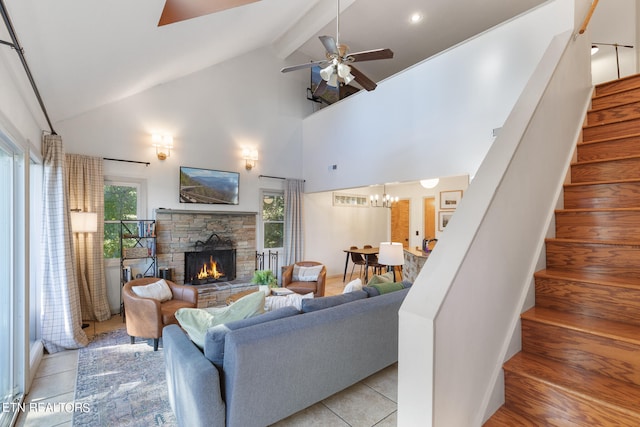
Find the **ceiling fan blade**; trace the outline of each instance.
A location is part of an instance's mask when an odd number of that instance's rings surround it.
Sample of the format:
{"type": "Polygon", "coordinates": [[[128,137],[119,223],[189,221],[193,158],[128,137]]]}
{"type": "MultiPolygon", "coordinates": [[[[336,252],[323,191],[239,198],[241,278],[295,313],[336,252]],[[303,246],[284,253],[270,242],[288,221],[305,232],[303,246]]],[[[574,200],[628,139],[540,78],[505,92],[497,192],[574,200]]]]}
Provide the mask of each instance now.
{"type": "Polygon", "coordinates": [[[336,42],[334,38],[330,36],[320,36],[319,38],[328,53],[333,54],[338,54],[338,48],[336,42]]]}
{"type": "Polygon", "coordinates": [[[314,91],[313,94],[314,97],[318,97],[324,94],[328,86],[326,81],[322,79],[321,79],[318,85],[314,91]]]}
{"type": "Polygon", "coordinates": [[[358,62],[374,60],[385,59],[389,59],[393,58],[394,54],[391,49],[376,49],[374,50],[364,51],[353,53],[348,55],[348,58],[354,62],[358,62]]]}
{"type": "Polygon", "coordinates": [[[281,71],[283,73],[309,68],[310,68],[316,65],[321,65],[327,63],[327,61],[325,60],[321,60],[317,61],[312,61],[308,63],[291,66],[282,68],[281,71]]]}
{"type": "Polygon", "coordinates": [[[360,71],[356,68],[350,65],[351,69],[351,73],[354,77],[356,82],[361,86],[368,91],[374,91],[377,86],[377,84],[367,77],[360,71]]]}
{"type": "Polygon", "coordinates": [[[217,12],[236,7],[255,2],[261,0],[220,0],[216,1],[206,0],[166,0],[158,25],[161,26],[217,12]]]}

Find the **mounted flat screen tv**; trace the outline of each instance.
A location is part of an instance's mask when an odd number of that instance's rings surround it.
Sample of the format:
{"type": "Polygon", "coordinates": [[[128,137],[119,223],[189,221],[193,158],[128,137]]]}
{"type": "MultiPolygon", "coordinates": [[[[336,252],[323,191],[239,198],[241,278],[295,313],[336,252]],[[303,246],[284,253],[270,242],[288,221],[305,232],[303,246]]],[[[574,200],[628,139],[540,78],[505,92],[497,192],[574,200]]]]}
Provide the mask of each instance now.
{"type": "Polygon", "coordinates": [[[180,203],[187,203],[210,204],[222,204],[237,205],[239,202],[239,173],[197,168],[186,167],[180,166],[180,203]]]}
{"type": "MultiPolygon", "coordinates": [[[[324,93],[317,96],[313,96],[313,100],[328,104],[332,104],[350,95],[359,91],[359,89],[351,85],[341,85],[338,87],[327,86],[327,87],[324,93]]],[[[312,66],[311,71],[310,90],[312,94],[315,91],[321,80],[320,73],[320,66],[312,66]]]]}

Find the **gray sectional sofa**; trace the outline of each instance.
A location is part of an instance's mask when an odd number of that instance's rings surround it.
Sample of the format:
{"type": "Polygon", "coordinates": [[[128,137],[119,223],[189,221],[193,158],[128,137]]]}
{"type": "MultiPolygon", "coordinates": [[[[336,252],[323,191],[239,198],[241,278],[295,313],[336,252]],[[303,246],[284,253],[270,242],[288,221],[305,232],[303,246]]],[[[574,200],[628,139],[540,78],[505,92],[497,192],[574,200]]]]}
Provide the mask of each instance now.
{"type": "Polygon", "coordinates": [[[170,401],[180,426],[235,426],[240,427],[267,426],[318,402],[354,384],[398,360],[398,311],[409,289],[404,289],[376,296],[361,290],[336,296],[303,300],[302,313],[292,307],[286,307],[255,317],[210,328],[207,332],[203,351],[193,344],[187,335],[176,325],[167,326],[162,333],[170,401]]]}

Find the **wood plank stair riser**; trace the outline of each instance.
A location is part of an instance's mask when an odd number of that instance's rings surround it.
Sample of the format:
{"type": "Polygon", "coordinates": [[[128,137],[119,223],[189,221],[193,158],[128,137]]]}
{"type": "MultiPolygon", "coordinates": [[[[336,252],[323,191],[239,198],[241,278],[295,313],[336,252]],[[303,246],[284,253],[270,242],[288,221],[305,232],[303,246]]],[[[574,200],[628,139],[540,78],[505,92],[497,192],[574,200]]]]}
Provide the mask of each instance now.
{"type": "Polygon", "coordinates": [[[636,242],[640,242],[640,210],[611,210],[607,211],[562,211],[556,212],[556,237],[563,239],[578,239],[607,240],[636,242]]]}
{"type": "Polygon", "coordinates": [[[614,107],[621,104],[631,103],[640,100],[640,88],[635,88],[619,92],[598,96],[592,99],[592,103],[591,108],[595,110],[605,108],[614,107]]]}
{"type": "Polygon", "coordinates": [[[607,138],[629,136],[640,132],[640,118],[636,118],[619,122],[593,126],[585,126],[583,129],[583,141],[588,141],[607,138]]]}
{"type": "Polygon", "coordinates": [[[505,371],[505,406],[513,411],[524,414],[528,417],[540,420],[540,425],[551,426],[606,426],[610,425],[623,426],[638,426],[640,418],[622,410],[618,410],[609,406],[603,406],[569,393],[562,389],[542,381],[537,381],[533,378],[518,375],[512,372],[505,371]]]}
{"type": "Polygon", "coordinates": [[[640,360],[638,356],[640,349],[640,345],[615,339],[533,321],[526,319],[522,319],[522,351],[561,362],[574,367],[591,371],[618,380],[640,385],[640,360]]]}
{"type": "Polygon", "coordinates": [[[608,319],[613,321],[624,322],[640,326],[640,289],[567,280],[536,277],[535,281],[536,297],[536,307],[540,307],[582,315],[608,319]]]}
{"type": "Polygon", "coordinates": [[[601,83],[595,86],[594,97],[597,97],[609,94],[616,93],[623,91],[631,90],[636,88],[640,88],[640,75],[637,74],[606,82],[601,83]]]}
{"type": "Polygon", "coordinates": [[[568,185],[564,186],[564,205],[565,209],[611,208],[623,208],[636,207],[640,206],[640,181],[635,181],[631,182],[611,183],[604,184],[568,185]]]}
{"type": "Polygon", "coordinates": [[[592,143],[578,144],[577,149],[577,161],[579,162],[602,159],[617,158],[628,156],[635,156],[640,155],[640,135],[611,139],[607,139],[592,143]]]}
{"type": "Polygon", "coordinates": [[[618,121],[640,117],[640,99],[639,101],[630,103],[597,110],[592,110],[587,113],[587,121],[588,125],[592,125],[618,121]]]}
{"type": "Polygon", "coordinates": [[[640,178],[640,158],[630,157],[630,158],[607,160],[601,160],[594,162],[572,164],[571,171],[571,181],[574,183],[588,182],[609,181],[631,179],[636,179],[640,178]]]}
{"type": "Polygon", "coordinates": [[[520,414],[510,410],[503,405],[498,411],[496,411],[488,421],[482,425],[485,427],[512,427],[516,426],[523,427],[540,427],[540,421],[538,420],[530,419],[520,414]]]}
{"type": "Polygon", "coordinates": [[[606,274],[622,278],[629,277],[640,279],[640,246],[624,245],[615,245],[600,243],[582,243],[568,242],[560,240],[548,239],[546,245],[547,268],[557,270],[580,271],[602,274],[606,274]]]}

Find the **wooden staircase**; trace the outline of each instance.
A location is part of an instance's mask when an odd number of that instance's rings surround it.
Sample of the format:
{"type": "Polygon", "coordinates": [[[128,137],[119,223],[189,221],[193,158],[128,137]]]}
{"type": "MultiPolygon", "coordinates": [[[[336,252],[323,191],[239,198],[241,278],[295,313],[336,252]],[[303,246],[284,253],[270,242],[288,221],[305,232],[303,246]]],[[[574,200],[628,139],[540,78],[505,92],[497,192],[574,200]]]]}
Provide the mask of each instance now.
{"type": "Polygon", "coordinates": [[[564,186],[564,209],[556,211],[556,237],[546,240],[546,269],[535,273],[536,306],[522,314],[522,351],[505,363],[505,404],[486,422],[484,426],[640,426],[640,74],[597,86],[583,131],[583,141],[577,145],[577,161],[571,166],[571,183],[564,186]]]}

